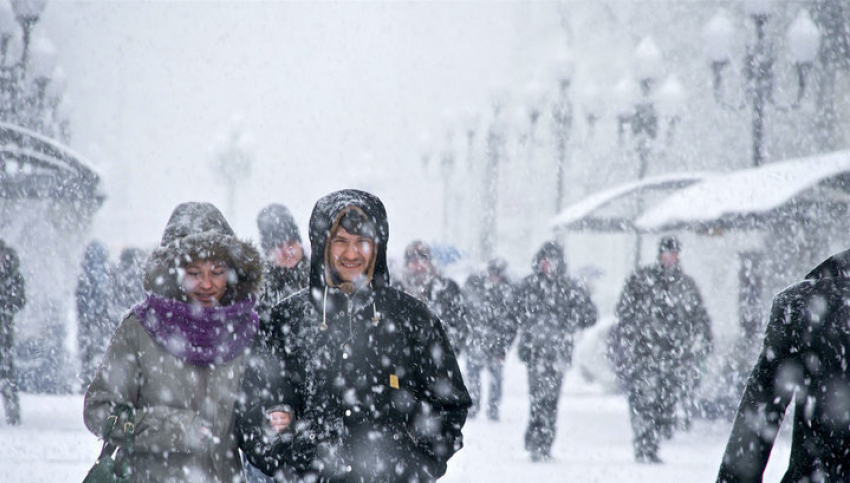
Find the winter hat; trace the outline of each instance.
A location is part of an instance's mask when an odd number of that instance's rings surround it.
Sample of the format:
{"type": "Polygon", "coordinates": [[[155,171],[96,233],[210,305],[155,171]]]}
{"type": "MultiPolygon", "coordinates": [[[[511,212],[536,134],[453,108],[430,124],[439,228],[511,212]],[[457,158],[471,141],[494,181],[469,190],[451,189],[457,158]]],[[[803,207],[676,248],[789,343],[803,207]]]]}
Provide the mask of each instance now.
{"type": "Polygon", "coordinates": [[[228,280],[228,286],[221,305],[248,299],[258,292],[262,281],[262,263],[259,253],[250,242],[239,240],[219,210],[211,203],[189,202],[178,205],[174,210],[165,228],[160,246],[152,252],[145,266],[144,283],[145,290],[167,298],[185,301],[186,296],[179,283],[179,270],[194,261],[209,260],[219,260],[228,264],[234,278],[228,280]]]}
{"type": "Polygon", "coordinates": [[[672,252],[677,252],[677,253],[681,251],[681,245],[679,241],[676,237],[672,236],[665,236],[660,239],[659,246],[659,253],[672,252]]]}
{"type": "Polygon", "coordinates": [[[415,259],[420,259],[431,260],[431,251],[430,247],[420,240],[415,240],[408,245],[405,251],[404,260],[406,265],[415,259]]]}
{"type": "Polygon", "coordinates": [[[300,245],[301,241],[300,233],[294,218],[289,209],[283,205],[279,204],[270,204],[262,209],[259,213],[257,219],[257,224],[259,231],[261,248],[267,253],[276,247],[286,242],[293,241],[297,241],[300,245]]]}
{"type": "Polygon", "coordinates": [[[534,257],[532,267],[535,272],[539,272],[541,260],[546,259],[550,262],[556,264],[558,273],[564,275],[567,271],[567,264],[565,258],[564,251],[560,244],[554,241],[550,241],[543,244],[534,257]]]}

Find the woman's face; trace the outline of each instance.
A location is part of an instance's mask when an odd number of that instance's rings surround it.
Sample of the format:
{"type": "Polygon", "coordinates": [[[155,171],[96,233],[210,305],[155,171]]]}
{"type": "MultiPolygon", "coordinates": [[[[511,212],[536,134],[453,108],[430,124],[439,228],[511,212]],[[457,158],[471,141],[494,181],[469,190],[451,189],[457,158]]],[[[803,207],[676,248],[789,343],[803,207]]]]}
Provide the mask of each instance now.
{"type": "Polygon", "coordinates": [[[200,261],[188,264],[185,268],[185,274],[182,282],[182,286],[190,301],[204,307],[213,307],[219,304],[227,288],[228,268],[225,263],[214,261],[200,261]]]}

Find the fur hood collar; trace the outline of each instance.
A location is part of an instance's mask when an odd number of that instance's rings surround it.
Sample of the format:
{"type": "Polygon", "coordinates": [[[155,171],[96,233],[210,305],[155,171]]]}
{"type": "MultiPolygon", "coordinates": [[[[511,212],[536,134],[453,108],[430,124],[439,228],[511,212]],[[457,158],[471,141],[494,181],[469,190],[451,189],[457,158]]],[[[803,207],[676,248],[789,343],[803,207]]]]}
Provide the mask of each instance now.
{"type": "Polygon", "coordinates": [[[144,287],[146,291],[171,299],[186,301],[186,297],[181,288],[179,277],[183,267],[192,261],[203,260],[220,260],[227,263],[231,271],[226,292],[222,301],[223,306],[257,296],[262,280],[262,260],[258,251],[250,242],[238,239],[220,211],[211,203],[190,202],[178,205],[173,212],[165,228],[160,246],[152,252],[145,266],[144,287]]]}

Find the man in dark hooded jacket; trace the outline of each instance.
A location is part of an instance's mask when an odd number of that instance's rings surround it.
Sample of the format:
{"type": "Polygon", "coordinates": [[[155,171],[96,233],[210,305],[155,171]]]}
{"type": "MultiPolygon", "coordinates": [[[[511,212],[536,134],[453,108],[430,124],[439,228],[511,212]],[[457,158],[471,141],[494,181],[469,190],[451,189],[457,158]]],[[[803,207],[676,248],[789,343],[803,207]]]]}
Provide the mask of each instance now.
{"type": "Polygon", "coordinates": [[[517,291],[516,316],[520,333],[518,348],[519,357],[527,365],[530,399],[530,414],[528,427],[525,434],[525,448],[530,452],[533,461],[548,460],[556,431],[557,409],[564,373],[571,361],[575,333],[596,324],[598,315],[597,310],[584,286],[568,276],[564,252],[560,245],[553,242],[546,242],[535,256],[533,266],[534,272],[523,280],[517,291]]]}
{"type": "Polygon", "coordinates": [[[445,473],[448,459],[463,446],[461,432],[471,402],[447,337],[438,318],[423,303],[390,286],[386,257],[388,226],[384,205],[375,196],[358,190],[342,190],[318,200],[310,220],[311,259],[310,288],[289,297],[271,311],[272,332],[263,356],[249,368],[243,381],[246,401],[238,427],[243,449],[251,463],[270,475],[292,468],[304,480],[321,482],[384,483],[432,482],[445,473]],[[283,414],[291,422],[281,434],[282,425],[276,422],[283,414]]]}
{"type": "Polygon", "coordinates": [[[850,353],[850,304],[850,249],[829,258],[808,274],[805,280],[784,290],[774,298],[761,353],[749,377],[731,433],[717,479],[717,483],[760,483],[773,445],[788,406],[794,401],[795,407],[790,462],[782,482],[837,482],[850,481],[850,367],[847,360],[850,353]]]}
{"type": "Polygon", "coordinates": [[[17,378],[13,357],[14,333],[14,315],[24,307],[26,300],[24,279],[19,270],[19,259],[16,251],[0,239],[0,386],[0,393],[3,397],[7,424],[18,425],[20,421],[20,409],[18,393],[17,378]]]}
{"type": "Polygon", "coordinates": [[[658,453],[660,437],[671,436],[675,421],[675,407],[677,403],[687,406],[699,379],[700,366],[712,348],[712,336],[709,318],[695,281],[683,272],[678,257],[681,246],[676,237],[666,236],[659,241],[658,259],[656,263],[639,269],[629,277],[616,307],[618,322],[611,335],[612,351],[618,353],[617,372],[627,385],[636,461],[647,463],[661,463],[658,453]]]}

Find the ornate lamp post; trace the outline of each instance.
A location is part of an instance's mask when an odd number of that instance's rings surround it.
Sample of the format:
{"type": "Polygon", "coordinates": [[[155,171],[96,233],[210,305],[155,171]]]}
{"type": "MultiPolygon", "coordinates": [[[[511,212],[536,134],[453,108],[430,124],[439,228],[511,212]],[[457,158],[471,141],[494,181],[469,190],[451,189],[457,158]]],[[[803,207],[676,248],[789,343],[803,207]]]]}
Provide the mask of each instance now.
{"type": "Polygon", "coordinates": [[[250,176],[253,163],[253,144],[249,136],[244,129],[240,120],[236,118],[232,122],[226,139],[219,146],[213,160],[212,167],[220,175],[227,193],[227,204],[228,218],[236,219],[236,190],[239,184],[250,176]]]}
{"type": "Polygon", "coordinates": [[[572,126],[574,109],[570,96],[570,90],[574,69],[574,61],[568,52],[564,51],[558,57],[555,62],[555,73],[558,89],[552,106],[553,126],[556,141],[557,165],[555,209],[556,214],[564,208],[566,196],[565,192],[566,174],[568,159],[568,145],[572,126]]]}
{"type": "Polygon", "coordinates": [[[497,224],[499,173],[499,166],[504,156],[505,144],[505,127],[502,119],[506,95],[502,92],[497,90],[492,97],[492,118],[486,139],[486,154],[483,177],[484,181],[482,201],[483,205],[482,222],[480,233],[480,252],[481,260],[490,260],[493,256],[496,244],[497,224]]]}
{"type": "Polygon", "coordinates": [[[723,85],[723,72],[730,63],[732,38],[735,29],[722,9],[706,25],[703,32],[706,54],[712,66],[714,96],[719,105],[731,110],[743,110],[749,105],[752,109],[751,131],[752,135],[752,162],[754,167],[760,166],[765,161],[764,144],[764,132],[767,106],[771,105],[780,110],[797,109],[804,96],[806,87],[806,75],[810,71],[819,50],[821,34],[806,10],[801,10],[789,29],[787,35],[789,48],[788,53],[797,70],[798,82],[796,99],[788,106],[776,105],[773,95],[774,81],[773,66],[775,62],[774,45],[766,34],[766,25],[770,16],[771,1],[766,0],[748,0],[744,2],[745,11],[750,17],[755,30],[754,40],[748,47],[744,62],[744,70],[746,82],[746,96],[742,103],[735,105],[725,100],[723,85]]]}

